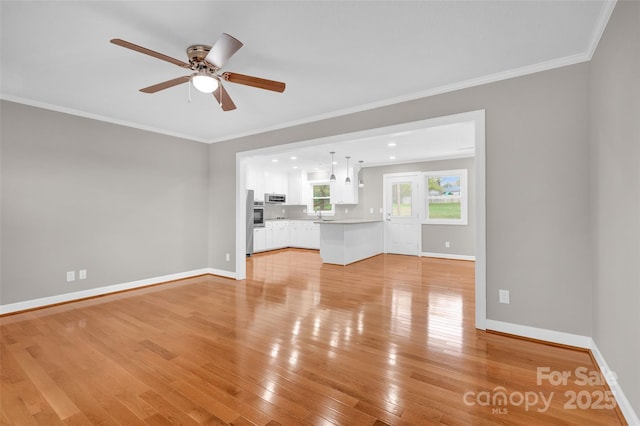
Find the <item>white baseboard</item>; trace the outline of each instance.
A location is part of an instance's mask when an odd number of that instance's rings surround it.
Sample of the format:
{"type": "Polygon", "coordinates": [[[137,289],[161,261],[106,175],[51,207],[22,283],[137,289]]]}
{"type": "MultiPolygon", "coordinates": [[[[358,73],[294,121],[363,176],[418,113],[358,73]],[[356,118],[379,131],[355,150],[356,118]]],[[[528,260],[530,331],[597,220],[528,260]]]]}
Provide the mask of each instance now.
{"type": "Polygon", "coordinates": [[[612,372],[592,337],[573,334],[509,323],[488,319],[486,321],[486,329],[553,343],[577,347],[590,350],[600,370],[606,379],[611,390],[621,411],[629,425],[640,426],[640,420],[624,393],[617,380],[611,380],[613,376],[612,372]]]}
{"type": "Polygon", "coordinates": [[[592,338],[590,350],[608,384],[625,419],[629,425],[636,426],[640,426],[640,419],[638,415],[634,410],[617,380],[615,380],[616,375],[615,372],[610,369],[604,357],[598,348],[594,340],[592,338]]]}
{"type": "Polygon", "coordinates": [[[550,330],[527,326],[499,321],[488,319],[486,321],[486,329],[538,340],[589,349],[592,343],[591,337],[550,330]]]}
{"type": "Polygon", "coordinates": [[[100,287],[79,291],[24,301],[8,304],[0,305],[0,315],[48,306],[86,298],[104,295],[121,291],[133,289],[175,280],[183,279],[200,275],[209,274],[235,279],[235,273],[213,268],[203,268],[199,269],[183,272],[118,284],[100,287]]]}
{"type": "Polygon", "coordinates": [[[422,257],[429,257],[449,259],[456,260],[461,260],[474,261],[476,260],[475,256],[440,253],[423,252],[419,254],[422,257]]]}
{"type": "Polygon", "coordinates": [[[226,278],[236,279],[236,273],[219,269],[213,268],[206,268],[208,274],[225,277],[226,278]]]}

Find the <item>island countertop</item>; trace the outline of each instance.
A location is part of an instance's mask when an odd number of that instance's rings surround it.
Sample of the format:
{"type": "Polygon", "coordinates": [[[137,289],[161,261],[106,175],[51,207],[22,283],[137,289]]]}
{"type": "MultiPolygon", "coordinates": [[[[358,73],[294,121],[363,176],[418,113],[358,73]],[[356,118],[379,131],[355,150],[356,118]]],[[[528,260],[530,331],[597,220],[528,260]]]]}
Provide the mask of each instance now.
{"type": "Polygon", "coordinates": [[[382,222],[382,219],[338,219],[334,220],[318,220],[313,223],[323,224],[336,225],[361,224],[368,223],[382,222]]]}

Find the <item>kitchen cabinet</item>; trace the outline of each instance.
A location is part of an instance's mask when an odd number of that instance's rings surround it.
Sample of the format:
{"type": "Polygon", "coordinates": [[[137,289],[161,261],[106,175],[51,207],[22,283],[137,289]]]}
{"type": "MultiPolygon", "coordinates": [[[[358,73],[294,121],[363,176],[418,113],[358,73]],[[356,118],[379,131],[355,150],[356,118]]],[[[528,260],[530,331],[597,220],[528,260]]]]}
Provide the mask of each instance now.
{"type": "Polygon", "coordinates": [[[290,220],[290,241],[289,243],[290,247],[313,249],[319,249],[320,243],[320,231],[319,225],[310,220],[290,220]]]}
{"type": "Polygon", "coordinates": [[[266,171],[264,174],[264,181],[265,189],[261,196],[264,196],[264,193],[283,194],[287,195],[288,191],[288,176],[286,173],[277,171],[266,171]]]}
{"type": "Polygon", "coordinates": [[[288,247],[289,245],[289,222],[286,220],[276,220],[278,221],[269,220],[265,222],[266,244],[266,250],[270,250],[288,247]]]}
{"type": "Polygon", "coordinates": [[[264,228],[254,228],[254,252],[279,249],[289,247],[313,249],[320,249],[320,225],[311,220],[266,220],[264,228]]]}
{"type": "Polygon", "coordinates": [[[272,221],[265,221],[265,249],[268,250],[272,249],[274,246],[274,241],[273,237],[274,233],[274,222],[272,221]]]}
{"type": "Polygon", "coordinates": [[[351,183],[345,183],[343,176],[347,177],[346,174],[341,174],[341,178],[331,183],[331,187],[330,200],[332,204],[358,204],[358,177],[357,168],[349,168],[349,175],[351,179],[351,183]]]}
{"type": "Polygon", "coordinates": [[[252,168],[247,168],[246,175],[246,188],[249,189],[254,190],[254,201],[264,201],[265,185],[264,172],[262,169],[252,168]]]}
{"type": "Polygon", "coordinates": [[[285,220],[280,220],[275,223],[274,230],[274,235],[273,240],[274,244],[274,248],[283,248],[289,246],[289,222],[285,220]]]}
{"type": "Polygon", "coordinates": [[[263,227],[259,228],[253,228],[253,236],[254,252],[257,252],[266,250],[266,228],[263,227]]]}
{"type": "Polygon", "coordinates": [[[254,190],[254,201],[264,201],[264,193],[284,194],[287,196],[289,183],[288,174],[283,172],[268,170],[262,168],[252,167],[248,167],[246,171],[246,188],[254,190]]]}
{"type": "Polygon", "coordinates": [[[305,244],[304,248],[315,249],[320,249],[320,225],[316,223],[309,221],[305,228],[303,239],[305,244]]]}
{"type": "Polygon", "coordinates": [[[299,171],[294,171],[289,173],[288,178],[288,187],[287,200],[286,204],[293,205],[302,205],[306,204],[303,197],[303,172],[299,171]]]}
{"type": "Polygon", "coordinates": [[[302,247],[301,236],[303,221],[291,220],[289,225],[290,239],[290,247],[302,247]]]}

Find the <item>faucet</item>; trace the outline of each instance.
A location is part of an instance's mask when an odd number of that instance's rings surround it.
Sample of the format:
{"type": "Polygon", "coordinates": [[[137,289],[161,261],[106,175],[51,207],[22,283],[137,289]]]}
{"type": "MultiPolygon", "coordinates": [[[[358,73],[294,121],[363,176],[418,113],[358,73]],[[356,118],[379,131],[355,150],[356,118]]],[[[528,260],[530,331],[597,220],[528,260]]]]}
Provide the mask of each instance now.
{"type": "Polygon", "coordinates": [[[318,210],[317,213],[317,218],[320,220],[322,220],[321,210],[318,210]]]}

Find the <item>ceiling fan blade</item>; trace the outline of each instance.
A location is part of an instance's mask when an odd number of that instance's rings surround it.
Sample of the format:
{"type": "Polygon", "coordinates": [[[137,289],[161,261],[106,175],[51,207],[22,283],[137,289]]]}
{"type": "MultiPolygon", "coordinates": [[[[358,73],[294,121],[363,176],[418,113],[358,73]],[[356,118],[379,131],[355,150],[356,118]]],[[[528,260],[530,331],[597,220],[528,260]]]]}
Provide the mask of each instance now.
{"type": "Polygon", "coordinates": [[[162,90],[184,83],[189,82],[191,76],[183,76],[177,78],[160,83],[147,87],[140,89],[141,92],[146,93],[155,93],[162,90]]]}
{"type": "Polygon", "coordinates": [[[236,105],[234,103],[231,99],[228,93],[224,88],[220,82],[217,89],[212,93],[215,98],[221,106],[223,111],[228,111],[236,109],[236,105]]]}
{"type": "Polygon", "coordinates": [[[187,63],[152,50],[146,48],[129,42],[121,39],[111,39],[110,42],[119,46],[127,48],[168,62],[169,62],[184,68],[190,68],[190,65],[187,63]]]}
{"type": "Polygon", "coordinates": [[[284,92],[286,86],[285,83],[241,74],[229,72],[223,72],[222,77],[227,81],[233,83],[245,85],[268,90],[279,92],[284,92]]]}
{"type": "Polygon", "coordinates": [[[223,33],[212,47],[205,58],[206,61],[214,65],[215,67],[220,68],[226,63],[228,59],[234,55],[243,45],[240,41],[225,33],[223,33]]]}

